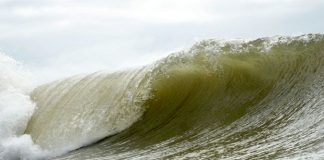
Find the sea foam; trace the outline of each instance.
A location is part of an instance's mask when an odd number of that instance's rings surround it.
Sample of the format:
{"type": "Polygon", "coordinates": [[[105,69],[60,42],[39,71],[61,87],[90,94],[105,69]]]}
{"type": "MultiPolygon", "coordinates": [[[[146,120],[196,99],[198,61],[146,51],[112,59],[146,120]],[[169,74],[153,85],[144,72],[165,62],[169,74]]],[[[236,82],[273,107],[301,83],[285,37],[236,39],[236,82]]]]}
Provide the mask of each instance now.
{"type": "Polygon", "coordinates": [[[7,159],[5,160],[18,159],[28,160],[35,159],[40,159],[46,157],[46,151],[42,151],[39,146],[35,145],[29,135],[24,134],[25,129],[27,125],[28,121],[32,115],[35,107],[35,104],[30,100],[29,93],[33,88],[33,84],[31,79],[31,75],[27,72],[23,70],[23,68],[21,64],[15,60],[0,52],[0,159],[7,159]]]}

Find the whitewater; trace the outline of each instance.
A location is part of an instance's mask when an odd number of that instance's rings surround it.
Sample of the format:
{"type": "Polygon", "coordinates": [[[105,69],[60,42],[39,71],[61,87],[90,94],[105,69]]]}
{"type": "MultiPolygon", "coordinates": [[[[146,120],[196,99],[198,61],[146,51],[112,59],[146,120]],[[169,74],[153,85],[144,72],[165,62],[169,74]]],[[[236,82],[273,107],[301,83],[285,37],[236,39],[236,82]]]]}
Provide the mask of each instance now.
{"type": "Polygon", "coordinates": [[[112,73],[103,71],[90,74],[79,75],[41,85],[34,84],[33,77],[22,64],[0,52],[0,159],[9,160],[23,159],[30,160],[55,159],[59,160],[90,159],[102,160],[107,159],[324,159],[324,34],[308,34],[293,37],[281,36],[251,40],[205,40],[195,44],[189,49],[174,53],[149,65],[112,73]]]}

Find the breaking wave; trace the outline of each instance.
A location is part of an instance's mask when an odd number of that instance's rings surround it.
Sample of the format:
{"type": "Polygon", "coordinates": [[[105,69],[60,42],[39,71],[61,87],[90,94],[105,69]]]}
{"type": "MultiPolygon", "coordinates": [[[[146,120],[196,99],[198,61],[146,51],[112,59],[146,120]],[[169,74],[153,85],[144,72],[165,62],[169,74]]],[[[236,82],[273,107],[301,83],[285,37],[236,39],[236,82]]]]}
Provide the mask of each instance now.
{"type": "MultiPolygon", "coordinates": [[[[16,129],[3,127],[2,115],[11,116],[11,113],[2,112],[8,106],[18,106],[18,110],[25,110],[21,116],[23,120],[14,120],[15,124],[19,124],[20,138],[24,138],[31,142],[30,135],[38,151],[42,153],[38,158],[44,158],[45,153],[52,155],[64,154],[55,159],[223,159],[256,159],[319,158],[324,156],[324,36],[318,33],[294,37],[284,37],[262,38],[250,41],[240,40],[229,41],[211,40],[206,40],[196,44],[188,50],[173,54],[163,59],[145,67],[112,73],[99,72],[88,75],[80,75],[76,76],[37,87],[31,94],[31,98],[36,104],[36,108],[28,124],[24,136],[22,133],[33,110],[34,104],[29,100],[25,92],[17,87],[19,96],[14,96],[13,99],[21,98],[20,104],[2,104],[3,100],[0,101],[1,110],[0,114],[1,134],[5,133],[5,138],[17,135],[16,129]]],[[[1,100],[3,94],[7,95],[10,90],[1,88],[1,100]]]]}

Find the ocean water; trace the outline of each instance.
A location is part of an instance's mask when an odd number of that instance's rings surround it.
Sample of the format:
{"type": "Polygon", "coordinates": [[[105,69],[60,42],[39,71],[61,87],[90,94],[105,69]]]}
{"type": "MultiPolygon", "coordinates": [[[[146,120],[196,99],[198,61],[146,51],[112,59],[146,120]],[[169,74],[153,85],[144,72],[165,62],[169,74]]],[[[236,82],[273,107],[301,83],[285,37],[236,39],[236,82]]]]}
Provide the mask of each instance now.
{"type": "Polygon", "coordinates": [[[189,49],[171,54],[167,57],[146,66],[112,73],[98,72],[87,75],[79,75],[38,86],[28,81],[30,75],[24,72],[24,67],[4,54],[0,55],[0,159],[58,159],[62,160],[93,159],[97,160],[112,159],[324,159],[324,34],[308,34],[303,36],[261,38],[253,40],[239,40],[223,41],[211,39],[197,43],[189,49]]]}

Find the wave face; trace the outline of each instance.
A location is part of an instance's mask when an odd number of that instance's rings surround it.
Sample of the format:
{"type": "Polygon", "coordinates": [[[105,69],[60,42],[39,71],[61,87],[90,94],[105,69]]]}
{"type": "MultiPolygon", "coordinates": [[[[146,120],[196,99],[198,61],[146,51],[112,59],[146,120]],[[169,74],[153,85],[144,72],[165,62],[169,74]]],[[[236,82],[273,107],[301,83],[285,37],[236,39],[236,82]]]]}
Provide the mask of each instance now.
{"type": "Polygon", "coordinates": [[[44,85],[34,90],[31,97],[35,101],[37,106],[34,114],[29,122],[26,132],[31,135],[35,143],[39,145],[44,149],[62,153],[79,148],[56,159],[270,159],[317,158],[324,157],[324,35],[311,34],[296,37],[281,37],[265,38],[249,41],[226,41],[208,40],[198,43],[188,50],[173,54],[149,66],[112,74],[100,72],[89,75],[82,75],[44,85]]]}

